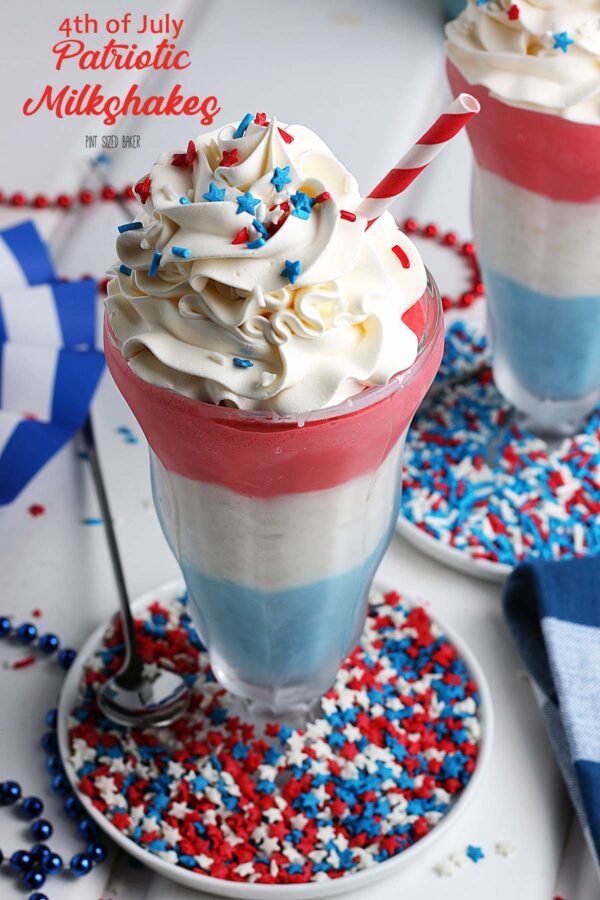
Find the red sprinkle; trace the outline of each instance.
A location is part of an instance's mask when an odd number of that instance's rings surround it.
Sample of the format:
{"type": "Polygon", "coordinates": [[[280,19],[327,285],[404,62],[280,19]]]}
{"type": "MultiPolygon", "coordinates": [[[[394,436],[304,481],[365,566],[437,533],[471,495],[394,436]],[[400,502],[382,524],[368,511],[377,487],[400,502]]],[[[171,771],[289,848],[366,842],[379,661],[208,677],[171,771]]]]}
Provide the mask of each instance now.
{"type": "Polygon", "coordinates": [[[520,15],[520,11],[519,7],[514,3],[507,12],[508,18],[511,20],[518,20],[520,15]]]}
{"type": "Polygon", "coordinates": [[[41,618],[42,616],[42,611],[38,608],[37,608],[32,611],[32,616],[36,618],[41,618]]]}
{"type": "Polygon", "coordinates": [[[16,669],[20,669],[28,667],[32,665],[36,662],[36,656],[31,656],[15,661],[9,668],[16,669]]]}
{"type": "Polygon", "coordinates": [[[29,514],[33,517],[38,517],[45,514],[46,510],[45,506],[41,504],[32,504],[28,510],[29,514]]]}
{"type": "Polygon", "coordinates": [[[410,268],[410,261],[406,253],[399,245],[392,246],[392,251],[400,261],[404,269],[410,268]]]}
{"type": "Polygon", "coordinates": [[[237,165],[239,161],[238,149],[236,148],[230,150],[224,150],[222,158],[219,164],[222,167],[230,167],[233,165],[237,165]]]}
{"type": "Polygon", "coordinates": [[[266,113],[262,112],[258,112],[255,116],[254,121],[255,124],[265,127],[269,125],[267,118],[266,113]]]}
{"type": "Polygon", "coordinates": [[[150,194],[151,184],[151,180],[149,175],[135,185],[135,190],[142,204],[146,203],[150,194]]]}
{"type": "Polygon", "coordinates": [[[247,228],[243,227],[236,235],[232,242],[233,245],[244,244],[247,242],[249,237],[247,228]]]}
{"type": "Polygon", "coordinates": [[[314,200],[315,203],[318,204],[331,200],[331,196],[329,192],[325,191],[315,197],[314,200]]]}
{"type": "Polygon", "coordinates": [[[345,210],[340,210],[340,217],[345,220],[352,222],[355,222],[357,217],[355,213],[345,210]]]}
{"type": "Polygon", "coordinates": [[[294,139],[295,138],[283,129],[279,127],[278,126],[278,130],[280,135],[285,142],[289,144],[293,142],[294,139]]]}

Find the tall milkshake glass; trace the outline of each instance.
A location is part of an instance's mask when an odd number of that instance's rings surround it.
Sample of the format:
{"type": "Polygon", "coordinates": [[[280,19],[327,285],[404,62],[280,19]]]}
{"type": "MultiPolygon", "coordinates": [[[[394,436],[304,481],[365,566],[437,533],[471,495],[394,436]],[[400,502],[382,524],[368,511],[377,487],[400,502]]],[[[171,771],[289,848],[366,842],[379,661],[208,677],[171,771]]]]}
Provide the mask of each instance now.
{"type": "Polygon", "coordinates": [[[189,593],[191,618],[208,650],[216,678],[245,704],[251,714],[302,719],[331,684],[342,661],[357,642],[363,629],[372,579],[391,538],[400,504],[402,452],[406,431],[439,366],[444,339],[439,293],[430,279],[427,290],[411,314],[419,333],[419,352],[413,365],[382,386],[369,388],[337,406],[300,415],[278,416],[266,411],[244,411],[196,401],[143,381],[129,367],[107,322],[105,333],[106,360],[116,383],[139,422],[149,442],[154,499],[163,531],[181,566],[189,593]]]}
{"type": "Polygon", "coordinates": [[[475,157],[472,202],[474,235],[487,297],[488,326],[495,381],[503,394],[538,433],[572,434],[600,400],[600,232],[600,127],[591,85],[579,86],[595,58],[569,34],[579,35],[579,30],[561,31],[571,14],[577,16],[581,5],[571,7],[560,0],[537,5],[529,0],[510,21],[510,3],[481,7],[473,5],[449,29],[448,79],[453,90],[469,90],[481,102],[482,112],[467,128],[475,157]],[[553,36],[534,30],[549,21],[557,22],[553,36]],[[574,122],[566,103],[581,99],[574,122]],[[484,83],[471,84],[474,76],[484,83]]]}

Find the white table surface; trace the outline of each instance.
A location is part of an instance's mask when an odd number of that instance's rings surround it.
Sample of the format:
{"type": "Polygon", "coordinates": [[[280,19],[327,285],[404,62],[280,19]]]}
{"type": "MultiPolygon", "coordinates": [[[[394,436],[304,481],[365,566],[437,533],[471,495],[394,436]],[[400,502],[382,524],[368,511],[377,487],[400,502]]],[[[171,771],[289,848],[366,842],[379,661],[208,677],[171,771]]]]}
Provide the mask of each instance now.
{"type": "MultiPolygon", "coordinates": [[[[183,0],[168,4],[170,12],[187,20],[181,44],[191,51],[195,63],[182,77],[185,92],[218,95],[222,108],[216,123],[220,125],[256,108],[309,125],[324,137],[367,191],[448,102],[444,76],[441,14],[436,0],[331,0],[183,0]]],[[[455,828],[408,872],[351,895],[359,900],[433,899],[438,900],[548,900],[557,893],[569,900],[596,900],[600,895],[529,686],[502,620],[499,587],[446,569],[395,538],[384,560],[379,577],[444,617],[474,649],[489,679],[495,705],[496,737],[489,769],[476,799],[455,828]],[[436,861],[469,843],[484,847],[486,860],[464,866],[455,877],[442,879],[432,871],[436,861]],[[508,859],[494,854],[494,843],[507,840],[518,848],[508,859]]],[[[115,611],[115,592],[102,528],[82,525],[84,517],[98,514],[88,474],[74,443],[60,452],[11,506],[0,509],[0,611],[22,621],[38,606],[43,612],[39,627],[57,632],[66,643],[77,647],[90,631],[115,611]],[[26,511],[33,502],[45,505],[46,515],[33,519],[26,511]]],[[[56,192],[98,185],[82,143],[84,133],[140,132],[142,149],[123,151],[105,171],[117,187],[143,174],[161,149],[181,147],[195,130],[191,121],[137,118],[110,130],[80,119],[57,121],[49,113],[23,120],[19,104],[49,80],[65,83],[52,69],[50,45],[60,37],[53,27],[74,10],[66,1],[30,0],[25,17],[23,3],[3,7],[3,28],[13,41],[0,62],[0,102],[5,128],[0,153],[3,191],[56,192]]],[[[134,597],[178,575],[151,505],[145,442],[127,445],[115,429],[126,424],[139,434],[139,427],[108,377],[104,378],[95,401],[94,416],[130,592],[134,597]]],[[[42,660],[28,670],[2,671],[0,777],[20,779],[26,791],[46,796],[58,830],[51,843],[66,854],[76,848],[73,832],[50,796],[39,743],[45,711],[55,703],[62,673],[54,663],[42,660]]],[[[113,259],[115,228],[125,213],[110,203],[67,214],[45,211],[33,216],[50,241],[60,274],[76,276],[88,271],[99,277],[113,259]]],[[[463,136],[418,181],[396,209],[468,235],[469,149],[463,136]]],[[[119,856],[79,882],[51,882],[46,888],[51,899],[190,900],[194,895],[132,866],[119,856]]],[[[422,253],[445,293],[459,292],[463,275],[457,257],[424,241],[422,253]]],[[[5,852],[24,844],[25,829],[8,811],[0,817],[0,845],[5,852]]],[[[91,1],[85,9],[104,17],[124,11],[118,0],[91,1]]],[[[134,15],[162,13],[168,5],[153,0],[128,4],[134,15]]],[[[12,880],[0,876],[0,896],[7,899],[24,896],[12,880]]],[[[118,89],[132,79],[102,72],[104,84],[118,89]]],[[[22,218],[22,213],[1,207],[0,227],[22,218]]],[[[153,90],[175,81],[169,73],[153,77],[153,90]]],[[[20,651],[2,644],[0,661],[13,659],[20,651]]],[[[68,83],[79,83],[69,70],[68,83]]]]}

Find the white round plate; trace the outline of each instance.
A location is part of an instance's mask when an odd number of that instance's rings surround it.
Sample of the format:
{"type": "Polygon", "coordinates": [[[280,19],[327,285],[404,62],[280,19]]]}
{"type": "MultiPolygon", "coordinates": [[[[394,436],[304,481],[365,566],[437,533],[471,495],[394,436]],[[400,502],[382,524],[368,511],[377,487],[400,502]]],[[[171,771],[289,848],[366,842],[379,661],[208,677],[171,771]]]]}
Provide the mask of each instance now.
{"type": "Polygon", "coordinates": [[[435,538],[415,526],[401,514],[398,519],[396,529],[398,534],[427,555],[463,573],[497,583],[503,583],[508,576],[513,570],[511,566],[504,563],[494,563],[488,560],[475,559],[468,553],[442,543],[435,538]]]}
{"type": "MultiPolygon", "coordinates": [[[[68,720],[70,711],[76,704],[80,680],[87,661],[100,644],[108,623],[101,624],[86,641],[68,673],[62,689],[58,710],[58,734],[60,751],[67,775],[75,792],[88,814],[109,838],[129,854],[164,877],[193,890],[229,898],[229,900],[314,900],[331,897],[354,890],[417,864],[419,856],[454,824],[470,803],[481,781],[489,759],[493,737],[493,715],[490,691],[480,666],[470,650],[455,633],[436,617],[436,621],[461,655],[479,689],[482,730],[481,747],[476,768],[469,782],[456,802],[430,833],[402,853],[371,868],[330,881],[287,885],[268,885],[234,882],[212,878],[169,863],[143,848],[122,833],[95,808],[88,797],[78,790],[77,777],[69,759],[68,720]]],[[[140,597],[133,605],[134,611],[139,611],[156,599],[167,603],[180,597],[186,591],[182,581],[173,581],[140,597]]]]}

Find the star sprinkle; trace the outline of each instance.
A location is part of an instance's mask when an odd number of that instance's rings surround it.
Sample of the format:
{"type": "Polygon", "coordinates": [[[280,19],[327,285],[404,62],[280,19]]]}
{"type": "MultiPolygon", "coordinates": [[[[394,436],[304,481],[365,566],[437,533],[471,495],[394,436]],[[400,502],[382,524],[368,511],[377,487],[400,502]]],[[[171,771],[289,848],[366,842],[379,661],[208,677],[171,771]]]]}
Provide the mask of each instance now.
{"type": "Polygon", "coordinates": [[[197,152],[195,144],[193,140],[190,140],[187,145],[187,149],[185,153],[177,153],[173,155],[171,165],[175,167],[191,167],[197,158],[197,152]]]}
{"type": "Polygon", "coordinates": [[[234,139],[238,139],[243,137],[248,127],[251,123],[253,121],[253,117],[251,113],[247,113],[241,121],[238,126],[234,132],[233,137],[234,139]]]}
{"type": "Polygon", "coordinates": [[[224,150],[219,166],[227,168],[238,164],[239,160],[239,155],[238,150],[239,149],[235,148],[231,150],[224,150]]]}
{"type": "Polygon", "coordinates": [[[515,845],[508,841],[502,841],[495,844],[495,850],[497,855],[504,857],[508,857],[515,853],[517,849],[515,845]]]}
{"type": "Polygon", "coordinates": [[[301,264],[299,260],[295,261],[291,261],[286,259],[284,269],[280,272],[281,276],[288,279],[292,285],[296,282],[301,273],[301,264]]]}
{"type": "Polygon", "coordinates": [[[516,4],[512,4],[512,6],[508,9],[507,14],[508,18],[513,21],[518,20],[520,16],[520,9],[516,4]]]}
{"type": "Polygon", "coordinates": [[[280,193],[286,185],[292,182],[290,175],[290,165],[283,167],[275,167],[273,176],[271,182],[275,187],[277,192],[280,193]]]}
{"type": "Polygon", "coordinates": [[[560,49],[563,53],[567,53],[568,49],[570,45],[574,44],[574,40],[569,37],[568,32],[564,31],[553,35],[554,43],[553,49],[560,49]]]}
{"type": "Polygon", "coordinates": [[[135,185],[134,191],[138,196],[141,203],[144,204],[146,203],[150,195],[151,185],[151,180],[149,175],[135,185]]]}
{"type": "Polygon", "coordinates": [[[208,192],[202,195],[203,199],[209,202],[220,202],[224,201],[226,193],[226,188],[219,189],[213,182],[210,182],[209,188],[208,192]]]}
{"type": "Polygon", "coordinates": [[[254,197],[250,192],[247,191],[243,194],[239,195],[236,199],[238,206],[237,215],[246,212],[254,217],[255,208],[261,203],[260,199],[254,197]]]}
{"type": "Polygon", "coordinates": [[[472,845],[468,845],[466,851],[466,855],[475,863],[476,863],[485,858],[485,854],[480,847],[472,845]]]}
{"type": "Polygon", "coordinates": [[[289,198],[294,208],[292,215],[305,220],[309,218],[315,200],[303,191],[298,191],[289,198]]]}
{"type": "Polygon", "coordinates": [[[245,227],[238,231],[231,243],[233,245],[245,244],[248,240],[249,236],[248,229],[245,227]]]}
{"type": "Polygon", "coordinates": [[[266,127],[270,124],[267,119],[266,113],[262,112],[257,112],[254,119],[254,124],[261,126],[266,127]]]}

